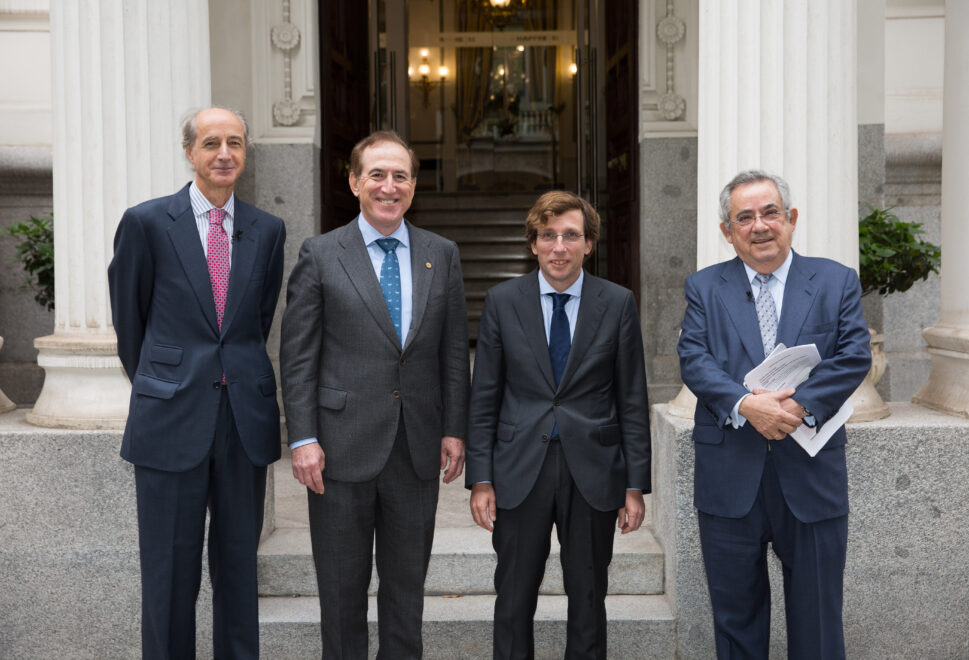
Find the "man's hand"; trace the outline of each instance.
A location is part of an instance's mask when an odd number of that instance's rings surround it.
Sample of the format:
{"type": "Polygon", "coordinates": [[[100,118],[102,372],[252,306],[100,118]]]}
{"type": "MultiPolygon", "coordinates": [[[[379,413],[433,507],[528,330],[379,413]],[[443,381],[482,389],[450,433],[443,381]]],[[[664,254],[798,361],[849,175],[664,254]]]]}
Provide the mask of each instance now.
{"type": "Polygon", "coordinates": [[[623,535],[638,530],[643,522],[645,515],[645,507],[643,494],[641,490],[626,490],[625,506],[618,510],[617,525],[623,535]]]}
{"type": "Polygon", "coordinates": [[[294,478],[314,492],[321,495],[325,492],[322,476],[322,472],[325,466],[325,455],[318,442],[313,442],[292,450],[292,468],[294,478]]]}
{"type": "Polygon", "coordinates": [[[441,457],[440,470],[446,470],[443,479],[444,484],[450,483],[462,473],[465,460],[465,448],[464,441],[459,438],[451,436],[443,436],[441,443],[441,457]]]}
{"type": "Polygon", "coordinates": [[[792,388],[771,392],[755,390],[753,394],[744,398],[741,402],[738,411],[746,419],[766,438],[774,440],[781,440],[796,429],[801,424],[800,405],[797,406],[798,414],[791,412],[796,404],[791,398],[795,392],[792,388]]]}
{"type": "Polygon", "coordinates": [[[490,484],[482,483],[472,485],[472,493],[470,499],[470,506],[472,515],[475,522],[480,526],[490,532],[493,532],[493,524],[496,519],[496,501],[494,487],[490,484]]]}

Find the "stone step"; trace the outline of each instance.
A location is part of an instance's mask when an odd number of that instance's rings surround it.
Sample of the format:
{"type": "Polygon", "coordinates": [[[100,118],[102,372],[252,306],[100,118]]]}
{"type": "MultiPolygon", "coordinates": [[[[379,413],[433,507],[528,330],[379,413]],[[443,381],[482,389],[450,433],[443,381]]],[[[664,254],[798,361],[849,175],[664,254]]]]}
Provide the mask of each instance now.
{"type": "MultiPolygon", "coordinates": [[[[433,596],[425,597],[423,636],[425,660],[463,660],[491,658],[494,596],[478,595],[448,598],[433,596]]],[[[665,596],[618,596],[607,596],[609,658],[636,660],[667,660],[675,655],[675,620],[665,596]]],[[[319,601],[314,597],[264,597],[259,599],[261,656],[278,660],[300,659],[321,656],[319,601]]],[[[567,599],[563,596],[540,596],[535,619],[535,659],[557,659],[564,657],[567,599]]],[[[371,597],[368,610],[370,658],[374,658],[377,648],[376,599],[371,597]]]]}
{"type": "MultiPolygon", "coordinates": [[[[494,594],[493,581],[496,559],[488,531],[475,527],[444,527],[436,530],[425,588],[427,595],[441,595],[494,594]]],[[[316,596],[318,592],[308,527],[277,528],[260,546],[258,556],[259,591],[261,596],[316,596]]],[[[631,595],[664,593],[664,555],[650,530],[644,528],[630,535],[616,535],[609,575],[609,593],[631,595]]],[[[553,533],[552,548],[541,590],[542,594],[564,594],[558,544],[553,533]]],[[[374,567],[370,588],[371,596],[376,594],[378,580],[374,567]]]]}

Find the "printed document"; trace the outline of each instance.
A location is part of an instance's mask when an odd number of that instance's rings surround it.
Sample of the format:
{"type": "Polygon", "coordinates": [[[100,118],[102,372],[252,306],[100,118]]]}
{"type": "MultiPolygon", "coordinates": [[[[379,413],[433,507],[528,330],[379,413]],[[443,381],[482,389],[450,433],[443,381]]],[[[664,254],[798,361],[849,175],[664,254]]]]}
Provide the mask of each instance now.
{"type": "MultiPolygon", "coordinates": [[[[788,348],[782,344],[778,344],[762,363],[746,374],[743,385],[750,391],[757,389],[772,391],[790,388],[794,389],[808,378],[812,369],[822,361],[814,343],[788,348]]],[[[813,428],[803,424],[790,435],[811,457],[815,456],[831,437],[847,420],[853,412],[853,408],[847,400],[835,415],[819,428],[813,428]]]]}

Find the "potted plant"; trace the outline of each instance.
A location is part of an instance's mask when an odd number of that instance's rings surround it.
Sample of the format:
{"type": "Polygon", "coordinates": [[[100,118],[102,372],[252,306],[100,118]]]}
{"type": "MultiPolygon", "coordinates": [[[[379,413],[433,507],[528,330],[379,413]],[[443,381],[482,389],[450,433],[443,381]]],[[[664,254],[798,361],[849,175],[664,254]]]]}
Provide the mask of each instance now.
{"type": "MultiPolygon", "coordinates": [[[[941,261],[941,248],[920,238],[924,232],[920,223],[902,221],[889,209],[878,209],[868,205],[869,214],[859,220],[859,274],[863,297],[875,292],[883,296],[896,292],[908,291],[918,280],[926,280],[931,273],[938,273],[941,261]]],[[[884,335],[872,331],[872,365],[869,377],[874,385],[880,380],[886,368],[886,358],[880,347],[884,342],[884,335]]]]}

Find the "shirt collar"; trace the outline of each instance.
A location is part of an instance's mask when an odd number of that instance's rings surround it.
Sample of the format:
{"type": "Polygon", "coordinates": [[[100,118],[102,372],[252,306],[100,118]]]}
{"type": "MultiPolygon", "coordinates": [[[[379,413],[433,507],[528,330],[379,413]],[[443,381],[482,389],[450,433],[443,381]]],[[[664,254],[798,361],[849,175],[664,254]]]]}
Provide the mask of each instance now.
{"type": "MultiPolygon", "coordinates": [[[[584,269],[583,269],[574,283],[561,293],[566,293],[576,298],[580,298],[584,279],[584,269]]],[[[543,273],[538,268],[538,275],[540,291],[540,295],[559,293],[545,278],[543,273]]]]}
{"type": "MultiPolygon", "coordinates": [[[[207,215],[211,209],[218,208],[209,201],[201,191],[194,180],[191,183],[189,193],[193,212],[196,217],[202,215],[207,215]]],[[[230,218],[234,218],[234,191],[230,195],[224,206],[221,207],[227,214],[230,218]]]]}
{"type": "Polygon", "coordinates": [[[357,223],[363,237],[364,244],[368,246],[372,245],[377,239],[384,238],[396,238],[404,248],[409,248],[409,232],[405,221],[401,222],[397,229],[388,236],[383,235],[368,222],[360,212],[357,217],[357,223]]]}
{"type": "MultiPolygon", "coordinates": [[[[785,261],[771,274],[777,279],[781,286],[784,286],[793,260],[793,250],[789,250],[785,261]]],[[[745,263],[742,262],[744,266],[749,284],[753,284],[758,273],[745,263]]]]}

